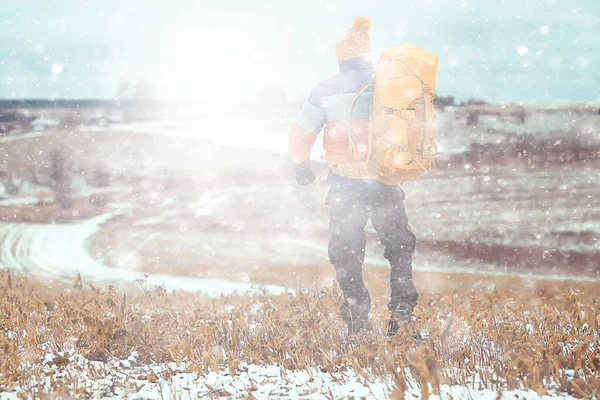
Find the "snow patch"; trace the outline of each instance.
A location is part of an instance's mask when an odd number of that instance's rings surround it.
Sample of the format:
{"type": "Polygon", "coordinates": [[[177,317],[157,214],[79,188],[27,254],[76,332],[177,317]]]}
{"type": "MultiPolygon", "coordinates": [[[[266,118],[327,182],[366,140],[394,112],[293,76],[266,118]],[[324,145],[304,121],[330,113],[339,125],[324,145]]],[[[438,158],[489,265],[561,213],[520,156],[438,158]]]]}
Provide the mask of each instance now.
{"type": "MultiPolygon", "coordinates": [[[[1,251],[0,256],[0,268],[15,270],[32,275],[63,280],[73,280],[80,273],[84,281],[111,283],[119,287],[133,284],[143,275],[139,272],[111,267],[92,258],[87,252],[86,245],[87,240],[98,232],[102,224],[120,214],[119,210],[78,223],[56,225],[34,224],[0,224],[1,251]]],[[[168,290],[181,290],[200,294],[209,297],[216,297],[229,294],[256,294],[264,292],[268,294],[277,295],[290,291],[276,285],[259,285],[241,282],[232,282],[223,280],[173,276],[164,274],[147,274],[142,277],[148,285],[165,285],[168,290]]]]}
{"type": "MultiPolygon", "coordinates": [[[[162,365],[150,365],[131,367],[137,363],[134,355],[125,360],[112,360],[107,363],[88,361],[80,355],[69,356],[71,363],[64,369],[51,364],[55,355],[47,354],[45,358],[45,369],[53,373],[55,378],[66,377],[76,377],[78,388],[83,388],[92,397],[116,396],[125,399],[150,399],[171,398],[186,399],[222,397],[247,398],[251,393],[256,399],[268,398],[301,399],[360,398],[389,399],[395,386],[391,376],[375,376],[363,377],[351,368],[346,368],[342,371],[324,372],[315,367],[304,370],[287,371],[278,365],[258,365],[242,363],[234,370],[235,375],[231,375],[229,368],[205,373],[190,371],[189,365],[173,363],[162,365]],[[169,379],[163,378],[163,373],[168,373],[169,379]]],[[[472,386],[446,385],[442,384],[439,395],[430,395],[429,399],[458,399],[467,398],[476,400],[507,399],[522,399],[526,400],[559,398],[564,399],[574,399],[563,393],[551,393],[542,397],[532,390],[514,390],[497,392],[489,389],[480,390],[472,386]]],[[[421,391],[415,380],[409,378],[404,398],[421,399],[421,391]]],[[[1,399],[18,399],[19,387],[13,391],[0,395],[1,399]]]]}

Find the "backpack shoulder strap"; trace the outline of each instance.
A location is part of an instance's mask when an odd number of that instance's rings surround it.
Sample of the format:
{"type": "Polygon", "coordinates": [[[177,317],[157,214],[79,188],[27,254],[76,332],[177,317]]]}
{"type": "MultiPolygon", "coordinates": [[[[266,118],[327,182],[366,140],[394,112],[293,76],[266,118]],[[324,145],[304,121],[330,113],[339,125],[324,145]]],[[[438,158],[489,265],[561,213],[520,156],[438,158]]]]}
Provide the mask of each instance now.
{"type": "Polygon", "coordinates": [[[357,93],[351,104],[349,112],[348,121],[348,129],[347,133],[349,141],[349,152],[354,156],[355,145],[352,137],[351,132],[352,114],[357,101],[369,88],[373,88],[375,84],[366,83],[357,93]]]}

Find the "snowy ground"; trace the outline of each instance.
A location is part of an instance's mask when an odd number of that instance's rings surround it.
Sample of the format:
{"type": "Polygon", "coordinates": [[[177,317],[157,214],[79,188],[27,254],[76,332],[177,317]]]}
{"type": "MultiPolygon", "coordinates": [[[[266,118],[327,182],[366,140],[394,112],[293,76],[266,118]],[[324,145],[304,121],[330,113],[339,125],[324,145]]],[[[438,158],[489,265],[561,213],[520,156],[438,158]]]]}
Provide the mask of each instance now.
{"type": "Polygon", "coordinates": [[[142,278],[152,286],[164,285],[171,290],[182,290],[197,293],[211,297],[217,297],[223,294],[248,293],[256,293],[260,290],[270,294],[285,293],[284,287],[272,285],[259,285],[241,282],[231,282],[215,279],[205,279],[173,276],[166,274],[153,274],[144,277],[139,272],[111,267],[94,260],[88,253],[86,243],[98,230],[102,224],[120,213],[112,212],[80,223],[56,225],[34,224],[0,224],[0,267],[28,275],[61,280],[72,280],[79,272],[83,279],[90,282],[112,284],[121,287],[131,287],[137,280],[142,278]]]}
{"type": "MultiPolygon", "coordinates": [[[[258,169],[256,174],[242,180],[243,185],[221,189],[189,188],[190,199],[182,201],[177,193],[152,188],[153,180],[146,183],[145,195],[108,204],[105,216],[71,225],[0,224],[0,239],[3,243],[0,267],[71,280],[78,270],[85,279],[132,283],[144,271],[143,246],[165,246],[164,254],[176,253],[178,259],[185,258],[183,248],[200,261],[219,264],[220,260],[236,263],[240,267],[268,263],[291,266],[326,263],[326,207],[322,204],[326,187],[300,188],[284,179],[267,184],[254,181],[262,173],[258,169]],[[88,255],[89,246],[107,224],[119,236],[119,229],[110,216],[126,217],[127,232],[118,237],[119,244],[99,258],[88,255]],[[195,224],[199,230],[190,230],[195,224]]],[[[557,178],[555,171],[504,168],[474,173],[467,170],[441,174],[406,184],[409,217],[421,243],[441,241],[472,242],[476,245],[532,246],[569,251],[595,251],[599,245],[595,233],[600,225],[600,208],[593,183],[598,177],[600,170],[592,168],[563,168],[557,178]],[[560,233],[589,231],[593,234],[587,241],[560,233]]],[[[250,151],[237,168],[253,161],[252,149],[272,146],[280,152],[286,135],[276,140],[266,134],[253,136],[251,140],[239,142],[237,136],[215,135],[208,131],[194,129],[186,131],[178,121],[118,126],[119,130],[156,137],[193,139],[203,143],[207,140],[221,150],[234,145],[250,151]]],[[[562,280],[596,282],[600,276],[580,276],[572,273],[524,271],[490,267],[492,262],[487,264],[426,252],[415,256],[415,271],[562,280]]],[[[205,293],[218,287],[224,293],[255,289],[245,276],[233,274],[230,281],[180,278],[158,272],[150,275],[153,284],[165,283],[168,288],[196,290],[205,293]]],[[[367,264],[386,267],[370,228],[367,264]]],[[[24,189],[23,196],[0,200],[0,206],[31,205],[40,199],[24,189]]],[[[154,156],[162,148],[149,146],[141,156],[153,163],[169,163],[154,156]]],[[[116,170],[136,164],[136,160],[115,159],[116,170]]],[[[0,139],[0,143],[23,139],[29,141],[31,134],[0,139]]],[[[194,167],[199,170],[212,167],[202,157],[194,167]]],[[[172,257],[157,270],[171,271],[172,257]]],[[[97,192],[78,184],[80,195],[97,192]]],[[[123,142],[123,147],[134,149],[137,142],[123,142]]],[[[275,285],[268,290],[279,293],[283,288],[275,285]]],[[[213,168],[209,172],[218,176],[219,171],[213,168]]],[[[108,131],[89,134],[109,135],[108,131]]],[[[194,152],[182,154],[189,159],[194,152]]]]}
{"type": "MultiPolygon", "coordinates": [[[[350,398],[387,399],[391,398],[395,386],[391,377],[386,378],[361,376],[351,368],[343,367],[339,372],[324,372],[317,368],[300,371],[290,371],[276,365],[257,365],[242,363],[215,371],[201,371],[196,365],[171,363],[163,365],[148,365],[138,362],[134,353],[128,360],[112,360],[106,363],[90,361],[79,355],[68,356],[69,365],[64,366],[64,356],[47,354],[44,362],[46,370],[53,373],[54,378],[77,376],[77,384],[71,388],[94,398],[154,399],[239,398],[249,398],[308,399],[312,400],[350,398]]],[[[429,395],[428,399],[470,399],[475,400],[514,399],[525,400],[548,399],[575,399],[569,395],[554,392],[541,396],[532,390],[507,390],[502,392],[479,388],[477,383],[470,386],[447,385],[442,384],[439,393],[429,395]]],[[[408,379],[404,398],[421,399],[422,393],[416,381],[408,379]]],[[[21,399],[23,393],[16,386],[12,392],[0,394],[2,400],[21,399]]]]}
{"type": "MultiPolygon", "coordinates": [[[[99,217],[68,224],[0,224],[0,268],[52,280],[72,280],[79,272],[85,282],[112,284],[125,289],[134,287],[138,278],[153,286],[164,285],[167,289],[194,292],[211,298],[225,294],[280,294],[286,291],[284,284],[258,284],[238,274],[228,279],[217,279],[172,273],[169,263],[162,265],[159,272],[143,276],[142,248],[136,250],[135,243],[150,246],[172,242],[192,248],[197,256],[208,255],[219,268],[220,257],[227,263],[237,259],[237,267],[275,261],[291,270],[300,264],[313,265],[326,262],[325,223],[315,229],[316,221],[325,221],[322,206],[306,206],[321,201],[325,188],[290,189],[289,181],[266,185],[251,178],[243,186],[220,189],[205,188],[195,193],[192,187],[189,202],[151,188],[129,199],[110,203],[99,217]],[[108,229],[117,233],[126,225],[129,230],[118,237],[125,250],[116,248],[98,257],[89,253],[93,241],[108,229]],[[195,222],[205,234],[188,230],[195,222]],[[136,261],[142,269],[123,267],[136,261]],[[291,232],[285,231],[287,221],[293,228],[291,232]]],[[[469,240],[475,238],[482,243],[528,245],[533,241],[548,248],[558,247],[567,250],[599,251],[594,234],[598,232],[600,209],[593,183],[599,175],[597,169],[579,170],[562,170],[559,178],[547,171],[502,171],[481,175],[468,173],[430,178],[407,185],[409,213],[419,237],[425,240],[469,240]],[[557,245],[555,231],[595,231],[589,242],[563,240],[557,245]],[[462,201],[451,200],[458,186],[462,195],[462,201]],[[519,187],[528,196],[518,197],[519,187]],[[504,206],[499,213],[497,204],[504,206]]],[[[78,374],[81,389],[96,397],[116,396],[126,398],[193,398],[204,396],[247,398],[325,398],[356,397],[386,398],[391,395],[390,380],[358,376],[350,367],[343,372],[327,373],[316,368],[306,371],[290,371],[273,364],[264,366],[240,364],[232,370],[224,368],[204,373],[189,365],[140,365],[134,354],[127,360],[114,360],[106,364],[86,360],[78,354],[60,354],[70,359],[68,367],[53,365],[54,355],[48,356],[45,368],[58,374],[78,374]]],[[[247,132],[246,126],[233,121],[230,128],[244,134],[235,136],[215,135],[213,129],[186,131],[177,123],[118,126],[119,130],[148,135],[208,141],[220,149],[234,145],[243,150],[285,149],[286,136],[276,137],[247,132]]],[[[422,272],[479,276],[483,279],[501,277],[588,283],[600,281],[600,276],[508,270],[434,254],[427,258],[417,253],[415,271],[422,272]]],[[[500,394],[474,386],[443,386],[439,398],[496,399],[500,394]]],[[[40,198],[26,194],[22,197],[3,200],[0,206],[31,205],[40,198]]],[[[500,398],[538,399],[539,395],[532,391],[505,391],[500,398]]],[[[370,246],[366,263],[387,267],[376,246],[370,246]]],[[[2,145],[41,136],[36,133],[0,139],[2,145]]],[[[406,398],[419,398],[421,391],[410,382],[406,398]]],[[[16,387],[12,393],[0,393],[0,399],[21,398],[16,387]]],[[[135,165],[137,160],[124,160],[120,166],[125,170],[135,165]]],[[[203,170],[209,163],[199,160],[195,171],[203,170]]],[[[167,247],[165,253],[173,254],[170,265],[180,256],[167,247]]],[[[561,393],[542,398],[565,398],[561,393]]],[[[144,154],[145,159],[153,160],[153,153],[144,154]]],[[[102,135],[107,132],[89,132],[102,135]]]]}

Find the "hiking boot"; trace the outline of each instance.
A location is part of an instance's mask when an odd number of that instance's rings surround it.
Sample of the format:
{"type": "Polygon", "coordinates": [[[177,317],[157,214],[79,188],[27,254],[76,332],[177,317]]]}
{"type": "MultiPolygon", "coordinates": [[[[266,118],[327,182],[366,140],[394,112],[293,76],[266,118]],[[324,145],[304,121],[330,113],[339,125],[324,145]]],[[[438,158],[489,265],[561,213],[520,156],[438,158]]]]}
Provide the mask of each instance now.
{"type": "Polygon", "coordinates": [[[395,336],[400,328],[407,325],[411,322],[412,318],[412,307],[405,305],[400,305],[391,315],[390,320],[388,326],[387,336],[390,337],[395,336]]]}

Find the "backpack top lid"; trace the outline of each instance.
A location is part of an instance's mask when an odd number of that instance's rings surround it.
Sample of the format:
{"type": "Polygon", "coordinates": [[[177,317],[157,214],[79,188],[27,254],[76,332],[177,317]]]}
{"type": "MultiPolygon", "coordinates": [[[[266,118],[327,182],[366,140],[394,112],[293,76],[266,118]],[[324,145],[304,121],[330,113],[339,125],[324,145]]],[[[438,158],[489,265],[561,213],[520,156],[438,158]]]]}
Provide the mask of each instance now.
{"type": "Polygon", "coordinates": [[[389,107],[401,109],[407,106],[414,100],[423,95],[424,86],[428,87],[430,93],[434,94],[438,59],[436,55],[411,44],[404,44],[399,46],[391,47],[384,51],[378,61],[376,77],[376,85],[381,102],[389,107]]]}
{"type": "Polygon", "coordinates": [[[398,46],[387,48],[382,54],[379,60],[379,63],[385,59],[396,59],[404,61],[423,82],[425,84],[429,86],[432,93],[435,91],[435,84],[438,62],[438,56],[412,44],[404,44],[398,46]]]}

